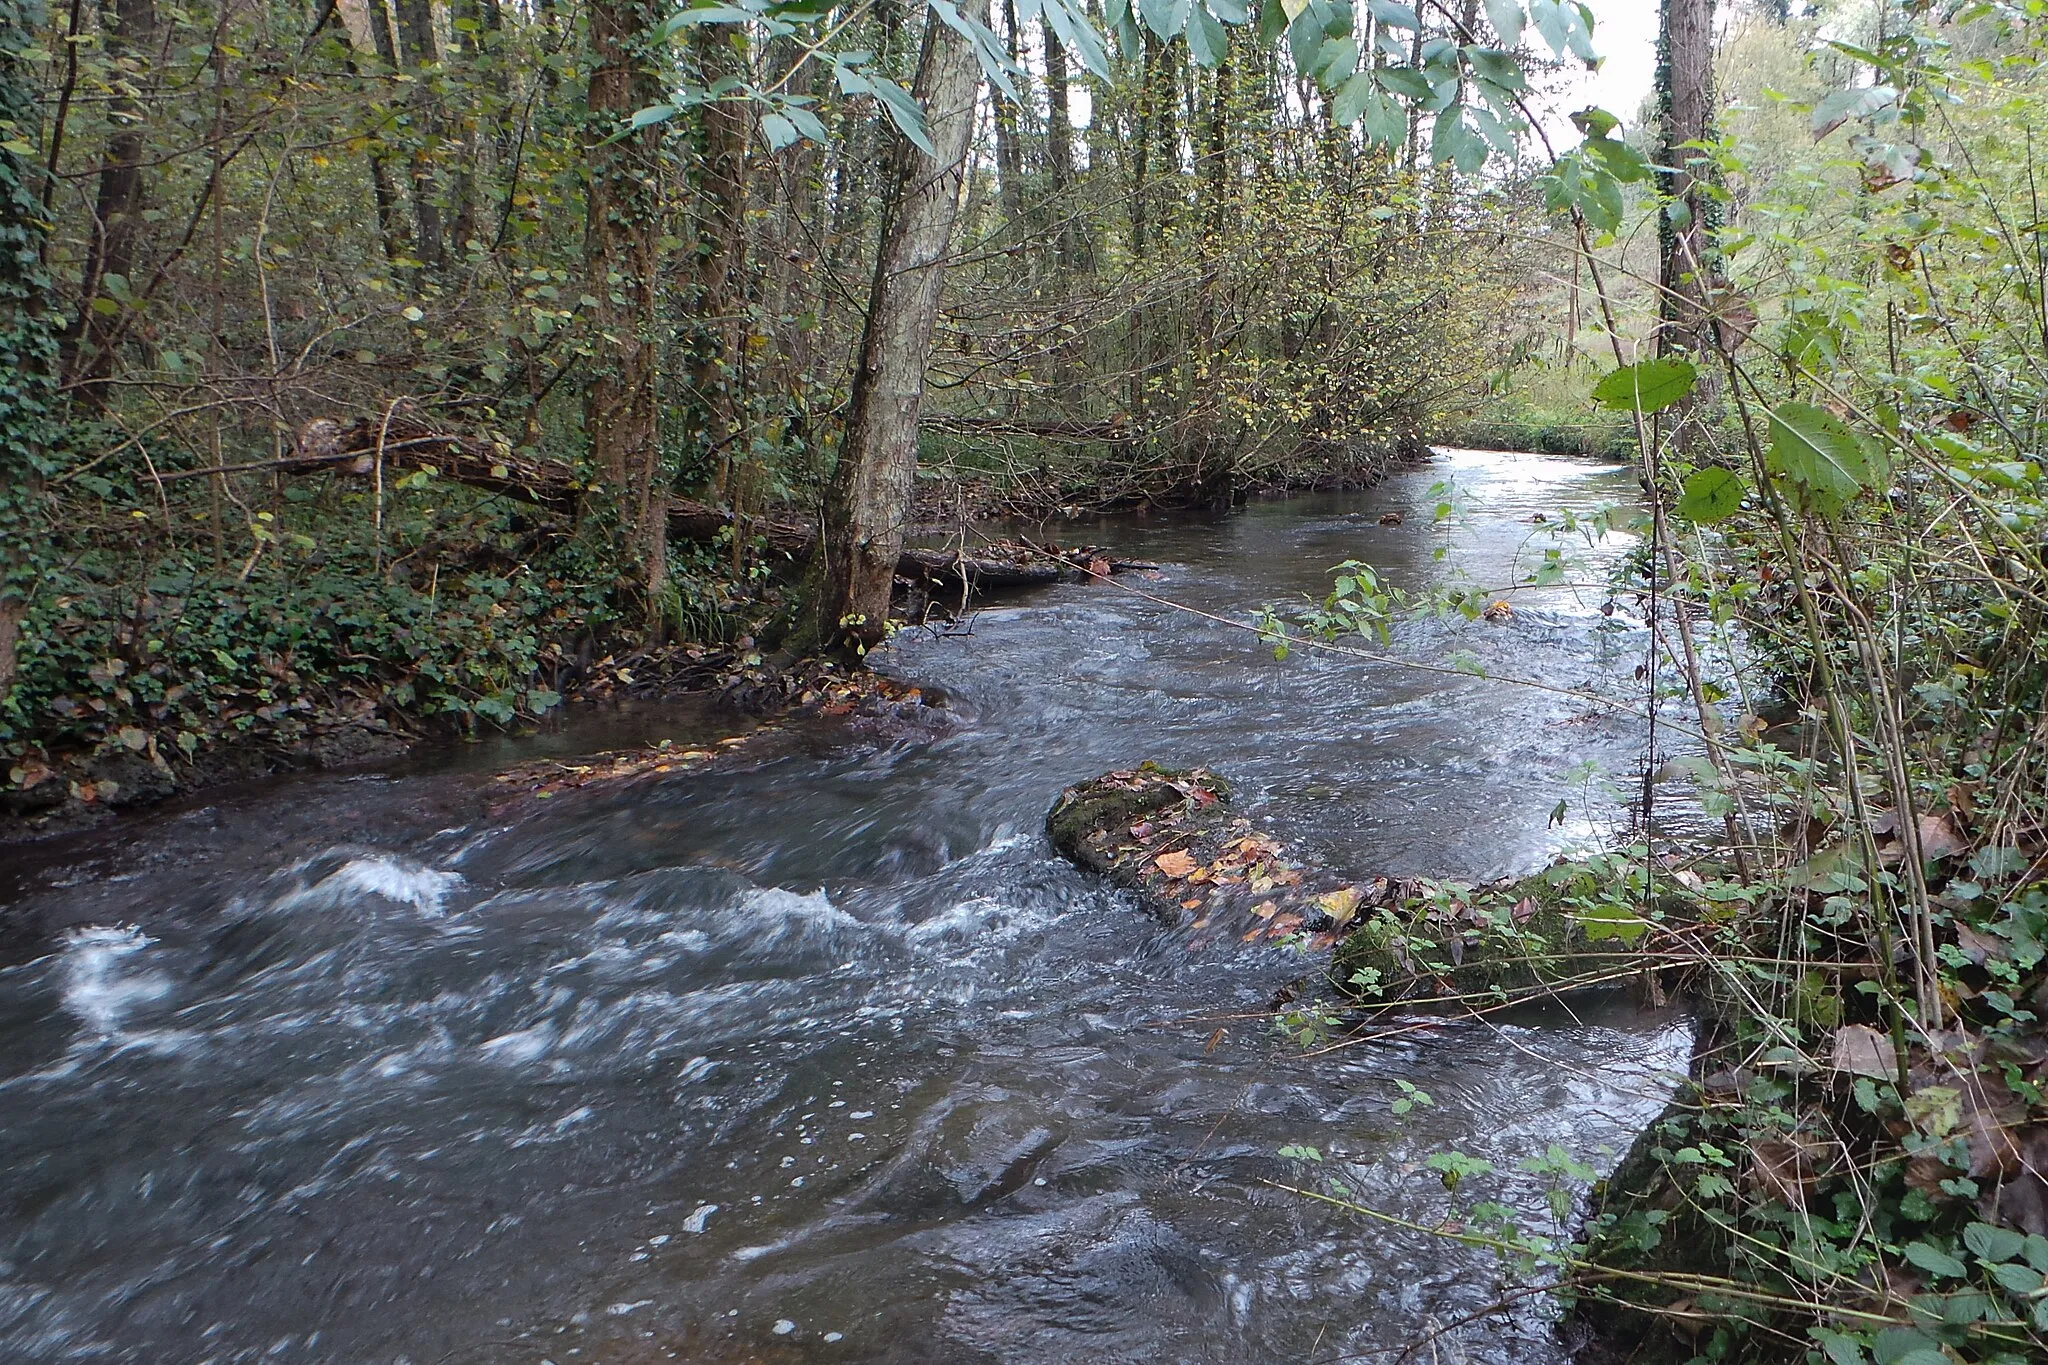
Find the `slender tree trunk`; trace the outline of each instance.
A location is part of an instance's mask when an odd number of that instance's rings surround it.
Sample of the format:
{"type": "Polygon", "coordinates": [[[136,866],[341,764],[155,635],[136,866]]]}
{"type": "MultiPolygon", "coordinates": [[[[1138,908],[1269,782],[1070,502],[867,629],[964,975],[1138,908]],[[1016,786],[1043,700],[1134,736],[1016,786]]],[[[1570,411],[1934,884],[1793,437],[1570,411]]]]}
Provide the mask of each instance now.
{"type": "Polygon", "coordinates": [[[1049,25],[1040,24],[1044,50],[1048,99],[1046,162],[1057,227],[1054,243],[1055,262],[1064,270],[1077,266],[1078,208],[1070,193],[1075,181],[1074,135],[1069,90],[1070,78],[1066,54],[1060,40],[1049,25]]]}
{"type": "MultiPolygon", "coordinates": [[[[383,252],[394,272],[399,270],[407,252],[406,234],[400,215],[399,200],[383,138],[380,134],[366,138],[374,208],[383,252]]],[[[369,38],[369,51],[376,57],[381,75],[397,71],[397,46],[385,0],[343,0],[344,6],[353,11],[360,3],[361,23],[369,38]]],[[[349,25],[351,50],[355,50],[359,41],[353,24],[349,25]]],[[[352,55],[347,64],[351,76],[357,74],[357,65],[352,55]]]]}
{"type": "Polygon", "coordinates": [[[109,111],[116,129],[108,138],[100,170],[92,225],[80,284],[77,313],[64,338],[63,372],[80,404],[96,412],[107,405],[106,385],[114,367],[114,350],[120,331],[120,307],[109,278],[121,280],[120,294],[132,278],[143,236],[146,183],[143,167],[147,129],[146,96],[159,45],[155,0],[104,0],[101,13],[107,52],[116,69],[109,111]]]}
{"type": "Polygon", "coordinates": [[[1678,214],[1660,214],[1660,350],[1704,351],[1708,339],[1702,335],[1712,278],[1708,238],[1715,207],[1704,174],[1703,153],[1685,150],[1686,143],[1701,141],[1710,136],[1713,108],[1712,72],[1714,0],[1662,0],[1660,41],[1659,98],[1662,144],[1660,164],[1670,169],[1663,173],[1664,191],[1682,208],[1678,214]]]}
{"type": "MultiPolygon", "coordinates": [[[[1658,101],[1661,127],[1660,182],[1675,210],[1658,214],[1660,239],[1658,352],[1704,356],[1711,349],[1709,297],[1715,285],[1709,233],[1718,207],[1710,194],[1704,153],[1684,147],[1709,136],[1713,119],[1712,65],[1714,0],[1662,0],[1659,42],[1658,101]]],[[[1718,394],[1717,370],[1701,363],[1699,384],[1679,403],[1655,415],[1652,431],[1660,442],[1668,431],[1673,448],[1688,456],[1705,433],[1694,414],[1718,394]]]]}
{"type": "Polygon", "coordinates": [[[405,63],[415,76],[410,103],[414,121],[410,171],[417,248],[421,261],[431,271],[440,272],[446,267],[446,236],[433,162],[442,122],[437,96],[425,73],[439,61],[431,0],[395,0],[405,63]]]}
{"type": "MultiPolygon", "coordinates": [[[[1019,224],[1024,214],[1023,187],[1023,158],[1019,139],[1017,106],[996,92],[991,92],[998,172],[998,203],[1007,224],[1019,224]]],[[[1015,0],[1003,0],[1004,7],[1006,51],[1012,62],[1020,66],[1020,37],[1015,0]]]]}
{"type": "MultiPolygon", "coordinates": [[[[818,564],[815,629],[816,639],[863,651],[884,638],[891,592],[912,496],[925,377],[976,110],[980,71],[971,47],[951,27],[929,19],[914,90],[927,116],[934,154],[929,157],[899,139],[866,322],[854,372],[844,435],[828,493],[818,564]]],[[[985,25],[988,0],[966,0],[960,12],[985,25]]]]}
{"type": "Polygon", "coordinates": [[[612,136],[635,111],[659,102],[662,93],[645,49],[655,16],[646,0],[596,0],[589,12],[592,66],[587,97],[590,136],[585,253],[588,291],[596,299],[593,373],[585,391],[584,414],[590,458],[611,489],[621,542],[638,563],[649,624],[658,627],[667,587],[666,542],[667,493],[658,439],[656,322],[660,173],[658,133],[650,128],[613,140],[612,136]]]}
{"type": "MultiPolygon", "coordinates": [[[[693,190],[690,311],[694,324],[687,379],[691,397],[688,439],[720,452],[718,496],[736,502],[731,460],[747,456],[731,437],[736,418],[735,391],[742,338],[738,274],[746,253],[746,225],[750,188],[746,162],[747,116],[741,105],[717,100],[700,107],[693,190]]],[[[698,29],[691,42],[701,78],[707,85],[737,72],[737,55],[722,34],[708,26],[698,29]]]]}

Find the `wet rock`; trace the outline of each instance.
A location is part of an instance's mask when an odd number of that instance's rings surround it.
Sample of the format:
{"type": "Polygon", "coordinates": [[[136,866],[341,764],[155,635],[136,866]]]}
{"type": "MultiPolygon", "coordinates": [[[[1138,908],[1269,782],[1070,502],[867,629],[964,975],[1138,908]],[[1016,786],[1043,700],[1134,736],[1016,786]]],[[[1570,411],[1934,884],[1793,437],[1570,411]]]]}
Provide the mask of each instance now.
{"type": "Polygon", "coordinates": [[[1686,930],[1684,907],[1658,907],[1641,916],[1603,893],[1592,868],[1563,862],[1532,876],[1477,885],[1414,877],[1357,876],[1290,853],[1284,842],[1231,811],[1228,783],[1205,769],[1174,770],[1150,762],[1067,788],[1048,814],[1047,831],[1055,847],[1072,862],[1133,893],[1147,912],[1199,940],[1229,938],[1331,950],[1331,982],[1365,1010],[1427,1002],[1472,1008],[1637,980],[1654,981],[1671,935],[1686,930]]]}
{"type": "Polygon", "coordinates": [[[99,755],[86,763],[85,769],[99,799],[108,806],[116,809],[157,803],[170,797],[178,788],[177,779],[167,765],[152,762],[140,754],[124,750],[117,750],[99,755]]]}

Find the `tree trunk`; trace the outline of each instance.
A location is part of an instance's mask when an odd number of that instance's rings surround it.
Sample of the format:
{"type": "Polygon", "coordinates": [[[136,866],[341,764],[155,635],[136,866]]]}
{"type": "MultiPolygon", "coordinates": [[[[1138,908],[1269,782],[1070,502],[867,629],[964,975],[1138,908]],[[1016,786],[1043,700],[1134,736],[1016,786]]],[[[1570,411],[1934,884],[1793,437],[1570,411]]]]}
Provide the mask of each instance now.
{"type": "Polygon", "coordinates": [[[110,293],[110,276],[122,281],[121,294],[132,279],[145,224],[144,220],[147,117],[145,96],[157,55],[158,31],[154,0],[105,0],[101,12],[107,54],[115,68],[109,112],[115,129],[105,147],[75,317],[64,338],[63,371],[79,402],[94,412],[105,408],[120,328],[121,306],[110,293]]]}
{"type": "Polygon", "coordinates": [[[1703,351],[1710,339],[1703,335],[1712,276],[1708,237],[1716,209],[1705,176],[1704,153],[1684,149],[1687,143],[1707,139],[1712,128],[1713,0],[1662,0],[1660,41],[1659,100],[1662,143],[1663,187],[1672,200],[1684,207],[1675,222],[1671,213],[1660,214],[1660,351],[1703,351]]]}
{"type": "Polygon", "coordinates": [[[417,251],[424,266],[437,273],[446,267],[446,241],[441,204],[433,166],[434,146],[441,134],[441,121],[435,93],[425,73],[439,61],[431,0],[395,0],[405,63],[414,73],[411,101],[414,123],[410,165],[417,251]]]}
{"type": "Polygon", "coordinates": [[[662,94],[645,49],[655,16],[645,0],[596,0],[589,12],[592,65],[587,98],[590,138],[585,254],[588,292],[597,299],[591,377],[585,390],[584,415],[591,463],[600,471],[612,497],[619,541],[636,564],[645,592],[649,624],[659,624],[666,587],[666,493],[658,436],[655,339],[660,166],[658,133],[650,128],[611,140],[632,113],[659,102],[662,94]]]}
{"type": "MultiPolygon", "coordinates": [[[[998,178],[998,202],[1006,224],[1018,225],[1023,217],[1023,160],[1019,138],[1017,106],[997,92],[992,92],[992,111],[995,135],[998,178]]],[[[1012,62],[1020,66],[1020,38],[1015,0],[1004,0],[1006,52],[1012,62]]]]}
{"type": "MultiPolygon", "coordinates": [[[[344,0],[336,7],[344,14],[351,55],[346,59],[346,69],[353,79],[360,74],[353,53],[365,50],[376,57],[382,72],[396,71],[396,41],[383,0],[365,4],[362,0],[344,0]],[[367,34],[369,47],[363,50],[361,34],[367,34]]],[[[390,170],[389,157],[379,137],[366,138],[374,208],[384,257],[395,273],[406,255],[405,233],[400,219],[398,197],[390,170]]]]}
{"type": "MultiPolygon", "coordinates": [[[[43,543],[38,516],[44,469],[50,456],[55,388],[55,309],[42,261],[47,219],[34,188],[35,173],[16,145],[0,143],[0,372],[7,376],[0,384],[0,705],[5,703],[17,674],[18,642],[32,580],[34,547],[43,543]]],[[[42,17],[33,0],[0,0],[0,126],[34,128],[38,112],[36,80],[20,54],[35,37],[42,17]]]]}
{"type": "MultiPolygon", "coordinates": [[[[971,47],[954,29],[934,19],[928,20],[914,90],[926,114],[934,155],[928,156],[898,138],[891,188],[859,352],[854,371],[844,435],[826,500],[825,531],[819,553],[813,639],[861,652],[884,638],[892,585],[913,491],[925,377],[975,114],[980,73],[971,47]]],[[[980,24],[988,22],[988,0],[967,0],[960,12],[980,24]]]]}
{"type": "Polygon", "coordinates": [[[1069,92],[1069,72],[1064,48],[1055,32],[1042,21],[1041,31],[1045,60],[1048,106],[1046,162],[1057,227],[1054,240],[1055,261],[1063,269],[1072,269],[1077,263],[1077,206],[1068,195],[1075,179],[1074,137],[1069,92]]]}

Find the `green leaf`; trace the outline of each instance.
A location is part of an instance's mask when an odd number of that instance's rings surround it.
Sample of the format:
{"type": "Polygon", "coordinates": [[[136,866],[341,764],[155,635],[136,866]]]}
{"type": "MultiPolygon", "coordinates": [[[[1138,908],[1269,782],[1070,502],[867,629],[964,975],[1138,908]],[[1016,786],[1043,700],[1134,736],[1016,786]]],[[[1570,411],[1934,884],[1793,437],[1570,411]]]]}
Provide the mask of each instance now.
{"type": "Polygon", "coordinates": [[[1905,1245],[1902,1249],[1902,1254],[1906,1260],[1915,1266],[1937,1277],[1962,1278],[1968,1273],[1963,1261],[1927,1242],[1917,1241],[1905,1245]]]}
{"type": "Polygon", "coordinates": [[[1880,1332],[1872,1349],[1872,1356],[1879,1365],[1896,1365],[1916,1354],[1930,1350],[1938,1351],[1938,1343],[1925,1333],[1913,1328],[1892,1327],[1880,1332]]]}
{"type": "Polygon", "coordinates": [[[1626,906],[1603,902],[1586,908],[1579,916],[1582,930],[1589,943],[1618,938],[1627,944],[1633,944],[1648,931],[1650,924],[1626,906]]]}
{"type": "Polygon", "coordinates": [[[1347,80],[1357,70],[1359,51],[1357,41],[1348,35],[1326,39],[1320,46],[1312,66],[1307,72],[1326,88],[1332,88],[1347,80]]]}
{"type": "Polygon", "coordinates": [[[1527,88],[1527,82],[1519,64],[1510,52],[1473,45],[1463,49],[1476,75],[1508,91],[1519,91],[1527,88]]]}
{"type": "Polygon", "coordinates": [[[1978,1221],[1969,1225],[1964,1231],[1963,1239],[1967,1247],[1977,1256],[1988,1262],[2004,1262],[2016,1260],[2024,1250],[2026,1239],[2024,1234],[1978,1221]]]}
{"type": "Polygon", "coordinates": [[[2025,1296],[2040,1292],[2044,1286],[2044,1274],[2030,1266],[2020,1264],[2007,1263],[1990,1266],[1990,1271],[1995,1281],[2009,1293],[2025,1296]]]}
{"type": "Polygon", "coordinates": [[[1417,100],[1428,100],[1435,90],[1428,79],[1420,72],[1409,66],[1389,66],[1380,69],[1378,73],[1381,84],[1394,94],[1417,100]]]}
{"type": "Polygon", "coordinates": [[[1227,31],[1203,4],[1194,4],[1190,11],[1186,31],[1186,38],[1190,54],[1198,65],[1206,69],[1213,69],[1221,64],[1227,52],[1227,31]]]}
{"type": "Polygon", "coordinates": [[[1697,382],[1697,370],[1687,361],[1666,357],[1657,357],[1610,373],[1595,386],[1592,396],[1597,402],[1610,409],[1648,413],[1660,411],[1682,400],[1692,392],[1697,382]]]}
{"type": "Polygon", "coordinates": [[[1488,19],[1504,48],[1512,49],[1519,45],[1526,22],[1526,18],[1519,0],[1486,0],[1485,8],[1488,19]]]}
{"type": "Polygon", "coordinates": [[[1193,7],[1192,0],[1138,0],[1138,14],[1143,21],[1160,39],[1171,39],[1185,30],[1193,7]]]}
{"type": "Polygon", "coordinates": [[[1739,512],[1746,487],[1741,479],[1731,471],[1717,466],[1709,466],[1696,471],[1685,479],[1682,493],[1673,510],[1676,516],[1695,523],[1712,523],[1727,519],[1739,512]]]}
{"type": "Polygon", "coordinates": [[[881,75],[870,75],[863,78],[871,93],[880,100],[903,135],[928,155],[937,155],[926,130],[923,112],[912,96],[896,83],[881,75]]]}
{"type": "Polygon", "coordinates": [[[1394,0],[1367,0],[1368,9],[1383,25],[1412,31],[1419,30],[1421,23],[1414,6],[1394,0]]]}
{"type": "Polygon", "coordinates": [[[1824,410],[1804,403],[1785,403],[1770,414],[1770,444],[1767,463],[1772,472],[1791,479],[1826,508],[1848,502],[1873,481],[1872,462],[1862,442],[1843,422],[1824,410]]]}
{"type": "Polygon", "coordinates": [[[1370,72],[1358,72],[1343,83],[1331,100],[1331,119],[1340,126],[1349,127],[1357,122],[1377,93],[1377,87],[1370,72]]]}
{"type": "Polygon", "coordinates": [[[761,116],[760,130],[771,151],[778,151],[800,140],[801,136],[796,127],[789,119],[780,114],[770,113],[761,116]]]}

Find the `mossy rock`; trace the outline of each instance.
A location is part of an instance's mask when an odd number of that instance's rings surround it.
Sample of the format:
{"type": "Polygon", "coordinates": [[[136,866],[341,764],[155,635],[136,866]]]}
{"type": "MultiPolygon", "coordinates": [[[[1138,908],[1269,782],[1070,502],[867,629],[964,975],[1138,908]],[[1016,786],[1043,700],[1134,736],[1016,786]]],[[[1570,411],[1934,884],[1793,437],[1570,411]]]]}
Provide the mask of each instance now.
{"type": "Polygon", "coordinates": [[[1426,1001],[1482,1004],[1617,982],[1642,970],[1658,924],[1640,916],[1627,900],[1629,886],[1604,886],[1601,879],[1626,877],[1628,864],[1615,858],[1553,867],[1531,877],[1474,886],[1416,878],[1353,878],[1316,860],[1291,856],[1282,842],[1231,811],[1229,784],[1204,768],[1170,769],[1149,762],[1066,789],[1048,814],[1047,831],[1057,849],[1078,865],[1136,893],[1143,907],[1162,921],[1214,936],[1335,950],[1331,974],[1336,987],[1364,1009],[1426,1001]]]}
{"type": "Polygon", "coordinates": [[[1430,998],[1479,1006],[1504,999],[1538,997],[1597,987],[1611,987],[1642,975],[1649,965],[1642,950],[1673,913],[1690,918],[1683,906],[1665,905],[1645,917],[1610,895],[1603,895],[1585,864],[1560,863],[1530,876],[1475,886],[1415,879],[1359,920],[1338,945],[1331,966],[1332,983],[1341,991],[1367,1006],[1430,998]]]}
{"type": "Polygon", "coordinates": [[[1047,816],[1047,832],[1057,850],[1084,869],[1118,880],[1128,858],[1120,862],[1116,854],[1130,827],[1177,806],[1190,813],[1208,806],[1220,810],[1229,803],[1229,784],[1203,769],[1174,770],[1148,760],[1132,770],[1112,772],[1065,790],[1047,816]]]}

